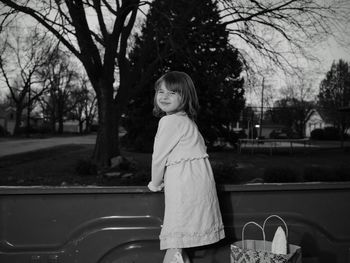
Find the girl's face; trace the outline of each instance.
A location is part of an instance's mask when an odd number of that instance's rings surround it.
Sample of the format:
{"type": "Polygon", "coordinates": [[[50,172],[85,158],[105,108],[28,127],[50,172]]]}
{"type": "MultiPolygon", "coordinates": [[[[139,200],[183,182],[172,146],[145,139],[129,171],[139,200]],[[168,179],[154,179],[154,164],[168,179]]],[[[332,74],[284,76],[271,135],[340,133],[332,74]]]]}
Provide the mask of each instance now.
{"type": "Polygon", "coordinates": [[[162,83],[159,88],[157,92],[156,101],[159,108],[167,114],[167,115],[172,114],[178,111],[181,103],[181,97],[178,92],[168,90],[165,85],[166,84],[162,83]]]}

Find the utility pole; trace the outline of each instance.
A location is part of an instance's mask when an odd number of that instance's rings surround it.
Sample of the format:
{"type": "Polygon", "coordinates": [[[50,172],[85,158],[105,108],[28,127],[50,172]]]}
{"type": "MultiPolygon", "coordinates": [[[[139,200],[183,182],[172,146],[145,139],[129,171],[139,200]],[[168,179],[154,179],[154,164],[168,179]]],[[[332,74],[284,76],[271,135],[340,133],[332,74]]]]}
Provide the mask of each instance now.
{"type": "Polygon", "coordinates": [[[26,137],[30,138],[30,118],[31,104],[30,106],[31,102],[31,88],[29,85],[28,92],[28,96],[27,113],[27,122],[26,133],[26,137]]]}
{"type": "Polygon", "coordinates": [[[264,85],[265,79],[265,78],[264,76],[262,80],[262,84],[261,101],[260,115],[259,126],[259,138],[263,137],[262,136],[262,126],[263,112],[264,104],[263,106],[264,96],[264,91],[265,83],[264,85]]]}

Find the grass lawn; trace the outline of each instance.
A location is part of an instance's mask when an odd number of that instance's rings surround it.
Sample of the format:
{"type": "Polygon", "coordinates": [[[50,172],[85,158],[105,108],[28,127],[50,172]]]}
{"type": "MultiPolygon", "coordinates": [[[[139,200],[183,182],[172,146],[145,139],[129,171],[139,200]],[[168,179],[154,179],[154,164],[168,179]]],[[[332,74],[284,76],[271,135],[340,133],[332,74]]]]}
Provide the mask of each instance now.
{"type": "MultiPolygon", "coordinates": [[[[146,185],[150,177],[150,170],[151,154],[123,151],[123,155],[131,162],[129,166],[116,169],[98,175],[88,172],[89,168],[85,161],[92,153],[93,145],[64,145],[41,150],[8,156],[0,158],[0,185],[10,185],[14,186],[25,185],[50,185],[54,186],[83,185],[111,186],[116,185],[146,185]]],[[[315,149],[309,150],[299,149],[290,154],[288,150],[282,150],[270,156],[267,152],[257,152],[251,155],[249,151],[239,154],[235,151],[209,152],[210,158],[217,184],[232,184],[274,182],[324,181],[350,181],[350,151],[334,149],[315,149]]]]}

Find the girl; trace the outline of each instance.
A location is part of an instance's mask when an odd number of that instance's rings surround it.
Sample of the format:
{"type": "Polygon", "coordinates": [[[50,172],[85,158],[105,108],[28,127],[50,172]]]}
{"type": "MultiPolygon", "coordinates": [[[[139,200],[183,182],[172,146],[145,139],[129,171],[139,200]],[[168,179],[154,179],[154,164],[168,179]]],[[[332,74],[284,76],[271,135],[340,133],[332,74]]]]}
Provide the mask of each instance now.
{"type": "Polygon", "coordinates": [[[164,185],[165,201],[165,211],[163,224],[160,236],[160,250],[167,249],[163,263],[189,261],[188,257],[182,248],[200,246],[215,243],[225,236],[212,170],[208,158],[204,141],[194,121],[199,105],[194,85],[190,77],[182,72],[173,71],[162,76],[155,84],[154,110],[155,116],[164,116],[160,119],[155,139],[152,160],[152,179],[148,185],[150,191],[161,191],[164,185]]]}

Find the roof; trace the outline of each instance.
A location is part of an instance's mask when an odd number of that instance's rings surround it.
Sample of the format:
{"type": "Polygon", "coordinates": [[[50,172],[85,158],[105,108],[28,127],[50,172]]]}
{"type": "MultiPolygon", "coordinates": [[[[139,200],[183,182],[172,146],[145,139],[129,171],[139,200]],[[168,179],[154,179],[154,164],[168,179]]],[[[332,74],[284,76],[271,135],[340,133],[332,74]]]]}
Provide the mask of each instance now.
{"type": "Polygon", "coordinates": [[[305,119],[306,122],[310,119],[313,114],[318,114],[324,122],[328,122],[330,121],[328,117],[327,119],[326,113],[325,115],[324,110],[322,110],[322,108],[314,108],[310,110],[307,115],[305,119]]]}

